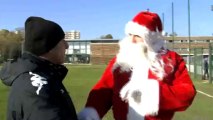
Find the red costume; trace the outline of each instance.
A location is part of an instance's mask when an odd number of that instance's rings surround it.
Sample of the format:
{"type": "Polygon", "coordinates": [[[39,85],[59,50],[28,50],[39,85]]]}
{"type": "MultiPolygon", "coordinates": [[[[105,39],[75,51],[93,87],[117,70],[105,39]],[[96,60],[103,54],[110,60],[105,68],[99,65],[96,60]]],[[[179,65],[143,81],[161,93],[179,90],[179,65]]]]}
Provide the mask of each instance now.
{"type": "MultiPolygon", "coordinates": [[[[196,93],[194,86],[191,80],[189,75],[185,64],[184,59],[175,52],[165,49],[159,39],[156,43],[158,44],[152,44],[157,39],[159,34],[162,30],[161,22],[157,14],[149,12],[140,12],[131,22],[127,24],[126,32],[144,37],[144,33],[148,35],[149,39],[145,39],[145,43],[148,47],[148,51],[149,58],[145,55],[142,57],[141,62],[136,60],[132,59],[133,63],[137,63],[136,64],[124,67],[124,66],[129,64],[121,64],[122,59],[122,55],[118,54],[116,57],[111,60],[101,78],[98,82],[93,88],[90,92],[87,100],[86,107],[79,115],[80,120],[84,120],[86,118],[94,118],[86,120],[99,120],[112,108],[113,113],[115,120],[171,120],[174,115],[175,111],[184,111],[191,105],[196,93]],[[151,59],[153,57],[150,57],[153,52],[155,59],[151,59]],[[156,61],[159,63],[153,62],[146,62],[149,61],[156,61]],[[162,67],[157,68],[158,65],[162,67]],[[150,31],[153,32],[150,35],[150,31]],[[150,59],[146,60],[146,57],[150,59]],[[162,70],[159,68],[163,68],[162,70]],[[148,34],[147,32],[148,27],[148,34]]],[[[128,56],[128,52],[126,55],[128,56]]],[[[127,57],[127,59],[131,59],[127,57]]]]}

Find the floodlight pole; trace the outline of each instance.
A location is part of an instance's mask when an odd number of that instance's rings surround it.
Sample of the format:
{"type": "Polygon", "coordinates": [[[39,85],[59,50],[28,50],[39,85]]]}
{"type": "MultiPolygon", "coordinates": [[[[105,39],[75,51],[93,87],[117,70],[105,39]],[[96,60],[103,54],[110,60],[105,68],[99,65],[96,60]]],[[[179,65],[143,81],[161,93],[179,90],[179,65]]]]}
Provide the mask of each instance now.
{"type": "Polygon", "coordinates": [[[172,48],[174,51],[174,6],[172,1],[172,48]]]}
{"type": "Polygon", "coordinates": [[[213,11],[213,5],[211,5],[211,11],[213,11]]]}
{"type": "Polygon", "coordinates": [[[190,67],[191,61],[191,56],[190,58],[191,50],[191,37],[190,24],[190,0],[188,0],[188,46],[189,50],[188,54],[189,52],[188,61],[189,59],[188,63],[189,67],[188,65],[189,69],[188,67],[190,73],[191,71],[190,67]]]}
{"type": "Polygon", "coordinates": [[[164,13],[162,13],[162,24],[164,30],[164,13]]]}
{"type": "MultiPolygon", "coordinates": [[[[209,43],[209,58],[208,56],[209,60],[208,58],[209,62],[209,83],[211,84],[213,80],[212,79],[212,70],[211,72],[212,68],[212,45],[213,44],[209,43]]],[[[213,11],[213,5],[211,5],[211,11],[213,11]]]]}

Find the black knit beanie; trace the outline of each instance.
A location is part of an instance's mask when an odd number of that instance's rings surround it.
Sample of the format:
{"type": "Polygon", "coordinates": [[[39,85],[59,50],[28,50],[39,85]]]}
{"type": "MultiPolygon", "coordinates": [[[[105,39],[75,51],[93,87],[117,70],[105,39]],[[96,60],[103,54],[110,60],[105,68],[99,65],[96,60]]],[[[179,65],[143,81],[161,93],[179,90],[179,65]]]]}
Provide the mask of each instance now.
{"type": "Polygon", "coordinates": [[[56,23],[52,21],[46,20],[40,17],[36,17],[32,16],[33,17],[29,17],[25,22],[25,35],[24,50],[34,54],[37,55],[41,55],[48,52],[57,45],[60,40],[64,39],[65,34],[64,33],[63,29],[56,23]]]}

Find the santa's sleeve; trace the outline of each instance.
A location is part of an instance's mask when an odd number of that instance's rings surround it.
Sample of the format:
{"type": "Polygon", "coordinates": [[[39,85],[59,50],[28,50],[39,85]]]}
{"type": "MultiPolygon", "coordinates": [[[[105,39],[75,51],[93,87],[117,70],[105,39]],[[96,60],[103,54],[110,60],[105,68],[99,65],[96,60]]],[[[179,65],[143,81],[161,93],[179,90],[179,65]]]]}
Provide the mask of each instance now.
{"type": "Polygon", "coordinates": [[[86,104],[86,108],[91,108],[98,114],[101,119],[107,112],[111,107],[112,103],[112,97],[113,93],[112,88],[114,83],[112,71],[113,66],[116,58],[113,58],[108,65],[103,73],[101,78],[97,83],[92,89],[89,94],[86,104]]]}
{"type": "Polygon", "coordinates": [[[172,81],[171,79],[169,80],[173,82],[170,84],[169,84],[165,82],[160,82],[160,110],[178,111],[182,111],[187,109],[191,104],[196,94],[196,91],[194,86],[191,80],[187,69],[184,61],[182,57],[177,54],[172,59],[178,61],[174,67],[174,75],[172,81]]]}

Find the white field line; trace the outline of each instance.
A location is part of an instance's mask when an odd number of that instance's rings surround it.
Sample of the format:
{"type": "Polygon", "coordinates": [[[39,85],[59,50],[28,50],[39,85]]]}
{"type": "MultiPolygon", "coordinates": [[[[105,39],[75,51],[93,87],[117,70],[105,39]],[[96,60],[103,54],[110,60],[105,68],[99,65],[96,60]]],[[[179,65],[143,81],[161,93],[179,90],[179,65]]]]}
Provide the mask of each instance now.
{"type": "Polygon", "coordinates": [[[196,91],[208,97],[213,98],[213,96],[206,93],[199,90],[196,91]]]}
{"type": "Polygon", "coordinates": [[[201,83],[208,83],[210,81],[204,81],[201,83]]]}

